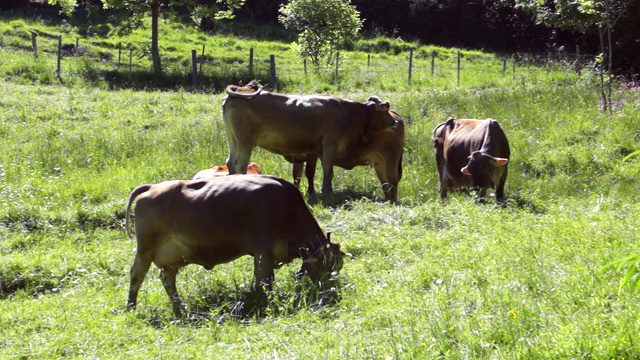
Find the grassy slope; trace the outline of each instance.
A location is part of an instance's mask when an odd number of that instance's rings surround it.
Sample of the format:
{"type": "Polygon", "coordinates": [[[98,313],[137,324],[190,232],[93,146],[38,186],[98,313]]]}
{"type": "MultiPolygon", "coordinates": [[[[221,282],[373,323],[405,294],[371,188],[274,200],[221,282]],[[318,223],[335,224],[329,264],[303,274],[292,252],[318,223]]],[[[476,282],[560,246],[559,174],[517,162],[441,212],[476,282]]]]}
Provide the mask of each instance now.
{"type": "MultiPolygon", "coordinates": [[[[610,117],[597,112],[597,96],[587,76],[577,80],[565,71],[551,73],[544,70],[486,91],[472,90],[488,79],[483,72],[473,72],[459,90],[451,82],[417,86],[393,85],[396,77],[381,75],[358,91],[348,82],[338,89],[327,83],[301,83],[297,89],[331,89],[332,93],[361,100],[374,93],[390,101],[408,122],[400,206],[375,201],[381,194],[371,168],[336,173],[337,206],[311,205],[320,224],[356,258],[344,265],[341,303],[326,307],[312,303],[308,283],[295,280],[295,263],[276,272],[276,294],[265,316],[256,318],[239,304],[250,303],[251,261],[247,257],[209,272],[190,266],[180,273],[178,286],[190,309],[211,314],[191,322],[174,322],[163,288],[153,272],[146,278],[137,312],[122,313],[128,287],[128,269],[133,258],[134,241],[126,239],[121,226],[125,201],[131,188],[141,183],[189,177],[202,168],[225,162],[226,146],[220,118],[220,96],[186,91],[164,92],[108,91],[84,85],[85,80],[70,80],[62,87],[53,76],[49,86],[34,86],[17,74],[0,82],[0,202],[0,282],[3,294],[0,310],[0,357],[36,357],[177,358],[208,357],[235,358],[451,358],[566,358],[571,357],[630,358],[640,353],[638,295],[618,290],[619,273],[598,271],[607,262],[638,252],[639,162],[621,163],[621,157],[640,147],[638,111],[630,104],[610,117]],[[467,196],[452,196],[445,206],[439,200],[430,136],[434,126],[448,116],[497,118],[510,136],[513,154],[507,188],[508,205],[476,204],[467,196]]],[[[290,166],[274,155],[256,149],[253,157],[265,172],[289,179],[290,166]]],[[[33,67],[19,50],[2,46],[1,53],[30,74],[33,67]]],[[[11,39],[5,28],[3,42],[11,39]]]]}

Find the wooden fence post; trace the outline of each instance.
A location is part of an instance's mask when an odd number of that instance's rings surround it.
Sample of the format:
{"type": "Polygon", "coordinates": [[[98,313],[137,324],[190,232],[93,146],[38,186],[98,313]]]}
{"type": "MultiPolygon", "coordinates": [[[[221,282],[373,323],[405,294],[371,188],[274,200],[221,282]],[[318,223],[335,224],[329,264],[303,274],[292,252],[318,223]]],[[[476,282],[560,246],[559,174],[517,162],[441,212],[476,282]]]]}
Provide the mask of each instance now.
{"type": "Polygon", "coordinates": [[[337,85],[338,83],[339,64],[339,52],[336,52],[335,66],[334,81],[334,85],[337,85]]]}
{"type": "Polygon", "coordinates": [[[56,72],[57,76],[60,76],[61,72],[61,66],[62,46],[62,35],[58,35],[58,43],[57,62],[57,68],[56,72]]]}
{"type": "Polygon", "coordinates": [[[412,70],[413,54],[414,49],[412,47],[409,52],[409,60],[408,79],[408,85],[411,85],[412,70]]]}
{"type": "Polygon", "coordinates": [[[37,41],[37,34],[34,32],[31,33],[32,43],[32,48],[36,57],[38,56],[37,41]]]}
{"type": "Polygon", "coordinates": [[[121,64],[121,56],[122,44],[123,43],[119,42],[118,47],[118,66],[122,65],[121,64]]]}
{"type": "Polygon", "coordinates": [[[270,83],[269,85],[272,90],[276,90],[277,84],[276,74],[275,61],[275,55],[270,55],[270,83]]]}
{"type": "Polygon", "coordinates": [[[367,61],[367,68],[371,67],[370,66],[371,54],[368,54],[367,61]]]}
{"type": "Polygon", "coordinates": [[[507,62],[507,57],[503,57],[503,71],[502,69],[503,76],[506,72],[507,62]]]}
{"type": "Polygon", "coordinates": [[[514,56],[512,56],[513,68],[513,79],[517,78],[516,77],[516,57],[514,56]]]}
{"type": "Polygon", "coordinates": [[[307,59],[305,58],[303,58],[303,65],[304,71],[304,75],[307,76],[307,59]]]}
{"type": "Polygon", "coordinates": [[[254,49],[252,48],[250,48],[249,53],[249,65],[248,69],[249,73],[249,77],[252,81],[254,78],[254,49]]]}
{"type": "Polygon", "coordinates": [[[78,57],[79,47],[79,39],[80,38],[76,37],[76,42],[75,44],[74,57],[78,58],[76,57],[78,57]]]}
{"type": "Polygon", "coordinates": [[[197,62],[197,50],[193,49],[191,53],[192,61],[192,70],[193,86],[196,87],[198,86],[198,81],[197,62]]]}

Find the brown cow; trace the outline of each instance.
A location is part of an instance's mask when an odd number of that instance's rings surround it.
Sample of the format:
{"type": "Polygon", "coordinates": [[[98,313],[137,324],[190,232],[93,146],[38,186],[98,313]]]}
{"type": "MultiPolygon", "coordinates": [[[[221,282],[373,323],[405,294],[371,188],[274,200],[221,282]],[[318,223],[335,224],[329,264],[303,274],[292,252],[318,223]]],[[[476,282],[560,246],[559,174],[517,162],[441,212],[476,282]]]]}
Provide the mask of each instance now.
{"type": "MultiPolygon", "coordinates": [[[[356,144],[350,152],[343,157],[334,159],[334,165],[350,170],[357,166],[370,165],[374,168],[383,190],[386,200],[397,203],[398,184],[402,176],[402,158],[404,142],[404,123],[400,115],[393,110],[389,110],[390,115],[396,119],[398,125],[391,131],[381,131],[373,133],[370,141],[365,142],[361,140],[356,144]]],[[[284,158],[293,163],[293,174],[294,184],[299,187],[304,169],[308,184],[307,194],[315,193],[314,182],[315,171],[319,154],[291,155],[284,158]]]]}
{"type": "Polygon", "coordinates": [[[139,186],[131,192],[126,210],[125,225],[131,238],[129,221],[131,204],[137,199],[135,211],[135,230],[137,241],[137,250],[130,274],[130,286],[127,309],[135,308],[139,289],[149,269],[152,262],[161,270],[161,279],[172,304],[175,315],[180,318],[183,309],[176,287],[176,276],[179,269],[191,263],[200,265],[209,271],[216,265],[228,262],[245,255],[253,255],[255,283],[257,287],[270,289],[274,276],[274,269],[297,258],[303,258],[301,272],[306,272],[320,289],[328,287],[330,276],[338,273],[342,267],[344,254],[337,243],[333,243],[323,233],[297,188],[285,180],[270,175],[234,175],[201,180],[177,180],[139,186]]]}
{"type": "Polygon", "coordinates": [[[504,185],[507,177],[510,152],[509,144],[505,134],[496,120],[490,119],[482,120],[449,118],[447,121],[436,126],[433,132],[433,138],[440,183],[440,194],[443,199],[447,196],[448,191],[463,188],[468,188],[473,191],[477,191],[477,197],[484,197],[487,188],[495,188],[495,195],[497,200],[504,200],[504,185]]]}
{"type": "MultiPolygon", "coordinates": [[[[229,175],[229,168],[225,165],[217,165],[212,168],[199,171],[193,178],[193,180],[206,179],[214,177],[223,176],[229,175]]],[[[263,173],[255,162],[248,163],[246,174],[254,174],[258,175],[263,173]]]]}
{"type": "Polygon", "coordinates": [[[388,102],[370,101],[363,103],[325,95],[288,95],[272,93],[263,89],[253,81],[246,87],[231,85],[226,88],[227,95],[222,104],[223,120],[226,132],[229,150],[227,164],[231,174],[245,172],[254,146],[259,146],[271,152],[286,156],[306,154],[320,154],[323,168],[322,193],[332,193],[332,183],[334,159],[344,158],[359,144],[370,142],[376,132],[393,130],[398,123],[395,117],[390,114],[388,102]]]}

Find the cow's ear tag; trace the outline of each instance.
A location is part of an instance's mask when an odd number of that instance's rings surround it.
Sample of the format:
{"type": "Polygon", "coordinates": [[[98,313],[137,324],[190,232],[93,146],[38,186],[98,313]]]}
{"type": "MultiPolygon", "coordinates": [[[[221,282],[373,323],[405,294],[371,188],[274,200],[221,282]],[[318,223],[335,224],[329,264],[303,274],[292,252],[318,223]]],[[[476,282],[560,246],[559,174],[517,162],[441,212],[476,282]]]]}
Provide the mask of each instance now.
{"type": "Polygon", "coordinates": [[[469,168],[465,166],[465,168],[464,166],[461,170],[461,172],[466,175],[471,175],[471,174],[468,169],[469,168]]]}

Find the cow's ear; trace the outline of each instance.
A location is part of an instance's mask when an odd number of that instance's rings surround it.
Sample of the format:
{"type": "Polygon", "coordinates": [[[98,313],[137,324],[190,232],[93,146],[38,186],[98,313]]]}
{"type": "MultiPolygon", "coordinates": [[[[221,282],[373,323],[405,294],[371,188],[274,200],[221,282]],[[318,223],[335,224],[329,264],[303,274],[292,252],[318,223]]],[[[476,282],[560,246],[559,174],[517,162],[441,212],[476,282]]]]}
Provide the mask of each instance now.
{"type": "Polygon", "coordinates": [[[494,158],[497,166],[503,166],[507,164],[509,159],[505,158],[494,158]]]}
{"type": "Polygon", "coordinates": [[[469,172],[468,166],[466,166],[462,168],[461,171],[463,174],[467,175],[471,175],[470,170],[469,172]]]}

